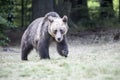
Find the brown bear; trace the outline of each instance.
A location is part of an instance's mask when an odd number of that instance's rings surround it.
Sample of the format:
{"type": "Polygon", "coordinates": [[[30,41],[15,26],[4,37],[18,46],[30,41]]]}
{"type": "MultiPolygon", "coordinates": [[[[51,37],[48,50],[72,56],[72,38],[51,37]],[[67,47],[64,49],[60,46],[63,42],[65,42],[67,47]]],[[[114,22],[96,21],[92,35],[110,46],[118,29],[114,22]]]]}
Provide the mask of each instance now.
{"type": "Polygon", "coordinates": [[[68,26],[67,21],[68,21],[67,16],[63,16],[63,18],[62,18],[55,12],[50,12],[48,13],[43,17],[37,19],[32,22],[25,31],[22,37],[21,42],[21,59],[24,60],[28,60],[28,55],[33,48],[35,48],[37,52],[38,52],[41,59],[50,59],[49,52],[49,46],[51,42],[51,41],[55,41],[57,45],[57,49],[58,53],[62,56],[67,57],[68,53],[68,47],[66,41],[66,34],[68,30],[68,26]]]}

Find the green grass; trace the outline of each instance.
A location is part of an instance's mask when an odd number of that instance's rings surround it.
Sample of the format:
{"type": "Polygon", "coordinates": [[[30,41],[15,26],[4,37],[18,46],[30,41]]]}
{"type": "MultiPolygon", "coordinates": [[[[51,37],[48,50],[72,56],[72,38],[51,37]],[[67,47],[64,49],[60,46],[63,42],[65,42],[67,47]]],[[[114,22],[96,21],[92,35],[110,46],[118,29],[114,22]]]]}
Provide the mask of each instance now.
{"type": "MultiPolygon", "coordinates": [[[[80,41],[75,40],[71,42],[69,42],[69,57],[67,58],[62,57],[58,55],[54,47],[56,46],[52,45],[54,46],[51,46],[50,51],[51,59],[49,60],[39,60],[39,57],[34,50],[29,56],[29,61],[21,61],[20,58],[20,53],[3,52],[2,50],[0,53],[0,80],[119,80],[120,78],[120,42],[103,44],[91,44],[85,45],[78,43],[80,41]]],[[[14,49],[19,50],[19,49],[14,48],[14,49]]]]}

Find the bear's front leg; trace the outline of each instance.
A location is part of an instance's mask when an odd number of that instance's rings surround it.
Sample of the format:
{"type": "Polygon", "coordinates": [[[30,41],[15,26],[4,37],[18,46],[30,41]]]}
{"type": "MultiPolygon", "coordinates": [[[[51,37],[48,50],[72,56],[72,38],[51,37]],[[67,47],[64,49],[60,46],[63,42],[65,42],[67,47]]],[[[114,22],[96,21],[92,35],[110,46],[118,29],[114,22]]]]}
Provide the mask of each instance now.
{"type": "Polygon", "coordinates": [[[68,55],[68,47],[66,42],[64,38],[63,41],[59,42],[57,42],[57,50],[60,55],[63,56],[67,57],[68,55]]]}
{"type": "Polygon", "coordinates": [[[38,46],[40,47],[38,48],[39,54],[41,59],[50,59],[49,52],[49,42],[48,41],[44,41],[40,43],[39,44],[38,46]]]}

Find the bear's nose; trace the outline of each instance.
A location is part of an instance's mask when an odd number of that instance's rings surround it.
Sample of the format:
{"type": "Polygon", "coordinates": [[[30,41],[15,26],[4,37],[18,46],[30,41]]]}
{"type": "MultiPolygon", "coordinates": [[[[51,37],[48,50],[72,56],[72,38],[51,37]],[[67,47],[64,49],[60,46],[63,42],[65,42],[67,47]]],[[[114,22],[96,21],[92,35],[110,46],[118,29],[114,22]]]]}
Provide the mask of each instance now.
{"type": "Polygon", "coordinates": [[[60,39],[62,38],[57,38],[58,41],[62,40],[60,39]]]}

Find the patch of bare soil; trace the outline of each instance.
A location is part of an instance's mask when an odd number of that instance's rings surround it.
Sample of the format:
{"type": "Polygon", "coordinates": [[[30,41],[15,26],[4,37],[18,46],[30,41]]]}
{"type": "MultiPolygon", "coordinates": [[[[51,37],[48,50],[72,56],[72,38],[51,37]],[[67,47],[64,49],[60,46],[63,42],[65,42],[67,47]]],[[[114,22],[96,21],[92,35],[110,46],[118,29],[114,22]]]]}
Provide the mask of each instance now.
{"type": "Polygon", "coordinates": [[[79,43],[85,44],[100,43],[115,42],[120,40],[120,29],[108,29],[110,30],[106,29],[108,30],[102,29],[104,30],[95,30],[91,31],[93,30],[89,31],[88,30],[79,32],[70,33],[68,37],[68,40],[74,40],[72,41],[78,40],[81,42],[79,43]]]}
{"type": "Polygon", "coordinates": [[[21,39],[22,36],[24,31],[26,30],[21,28],[19,29],[7,30],[5,31],[6,35],[10,40],[9,43],[8,41],[9,46],[16,46],[20,45],[21,39]]]}

